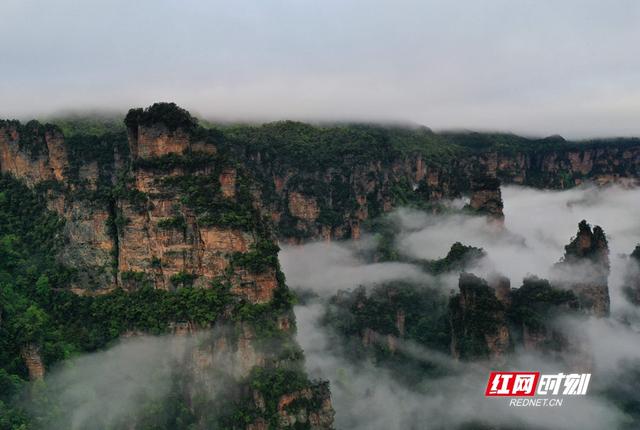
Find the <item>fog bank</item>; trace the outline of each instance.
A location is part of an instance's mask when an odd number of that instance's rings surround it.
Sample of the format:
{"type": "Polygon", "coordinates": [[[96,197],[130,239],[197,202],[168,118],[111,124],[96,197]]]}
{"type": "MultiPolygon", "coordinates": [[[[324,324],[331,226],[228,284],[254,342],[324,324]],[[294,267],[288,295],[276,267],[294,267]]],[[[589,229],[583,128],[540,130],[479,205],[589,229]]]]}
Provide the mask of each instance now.
{"type": "MultiPolygon", "coordinates": [[[[450,359],[447,368],[452,372],[443,378],[427,379],[409,387],[396,380],[390,372],[369,362],[355,363],[347,358],[333,335],[320,322],[327,297],[341,289],[352,289],[360,285],[371,286],[391,280],[401,280],[438,285],[445,290],[457,290],[457,275],[436,279],[420,274],[412,264],[371,263],[362,257],[362,250],[372,250],[376,242],[370,235],[358,242],[317,243],[294,247],[282,247],[281,260],[289,285],[295,289],[312,289],[320,297],[309,305],[296,307],[300,343],[306,353],[308,370],[313,376],[330,379],[338,428],[371,429],[409,428],[451,428],[475,420],[497,425],[551,429],[586,429],[621,428],[630,418],[601,394],[613,390],[624,391],[628,401],[638,397],[626,375],[640,368],[639,312],[622,295],[623,278],[627,267],[627,256],[640,241],[640,190],[613,186],[600,189],[586,186],[564,191],[544,191],[512,186],[502,187],[505,217],[505,232],[499,232],[483,218],[460,214],[436,215],[401,208],[388,216],[400,231],[396,244],[398,251],[411,258],[437,259],[444,257],[454,242],[483,248],[488,254],[471,272],[485,276],[497,271],[510,278],[512,287],[520,287],[523,278],[531,274],[549,278],[552,266],[564,255],[564,247],[577,232],[578,223],[583,219],[604,229],[610,246],[611,271],[609,285],[612,302],[612,317],[604,319],[580,317],[559,321],[558,325],[567,336],[583,339],[591,361],[593,375],[589,396],[565,398],[564,405],[558,408],[510,408],[506,400],[485,398],[484,394],[490,363],[460,364],[450,359]],[[618,321],[623,315],[631,324],[618,321]]],[[[539,355],[516,350],[509,360],[509,368],[535,370],[551,373],[567,372],[566,366],[539,355]]],[[[400,347],[410,351],[411,356],[430,362],[443,357],[402,341],[400,347]]]]}

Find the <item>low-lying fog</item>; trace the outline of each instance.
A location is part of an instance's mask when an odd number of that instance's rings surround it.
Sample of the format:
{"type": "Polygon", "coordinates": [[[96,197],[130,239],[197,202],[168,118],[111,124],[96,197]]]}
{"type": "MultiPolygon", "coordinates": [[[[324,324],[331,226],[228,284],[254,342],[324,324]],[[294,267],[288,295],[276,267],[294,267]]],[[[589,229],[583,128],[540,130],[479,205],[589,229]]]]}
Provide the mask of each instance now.
{"type": "MultiPolygon", "coordinates": [[[[298,340],[306,353],[308,369],[312,376],[330,380],[337,428],[378,429],[405,428],[449,428],[476,418],[497,425],[525,425],[558,429],[591,429],[618,428],[629,419],[609,401],[596,395],[567,399],[561,408],[509,408],[504,399],[488,399],[483,396],[488,373],[483,365],[451,364],[463,367],[455,376],[425,382],[419,392],[399,384],[386,370],[367,363],[353,364],[341,355],[318,322],[325,300],[337,291],[400,279],[426,284],[431,280],[414,265],[402,263],[371,263],[363,261],[361,251],[375,246],[371,236],[356,242],[313,243],[302,246],[283,246],[280,257],[288,284],[292,289],[313,290],[320,297],[313,302],[296,308],[298,324],[298,340]]],[[[406,256],[430,259],[443,258],[454,241],[483,248],[489,255],[472,271],[482,277],[497,271],[510,278],[512,287],[519,287],[524,277],[531,273],[547,279],[551,268],[564,255],[564,247],[577,232],[577,225],[583,219],[604,229],[609,242],[611,265],[609,281],[612,314],[610,318],[584,322],[594,359],[592,387],[627,383],[620,376],[623,366],[637,366],[640,355],[640,335],[617,321],[619,315],[637,317],[638,313],[625,299],[621,291],[627,255],[640,243],[640,189],[581,187],[566,191],[542,191],[522,187],[508,186],[502,188],[506,229],[502,234],[483,218],[457,214],[434,215],[414,210],[400,209],[389,215],[400,230],[396,245],[406,256]]],[[[517,352],[514,360],[522,369],[564,371],[546,358],[517,352]]],[[[457,276],[450,275],[440,278],[442,288],[457,290],[457,276]]]]}

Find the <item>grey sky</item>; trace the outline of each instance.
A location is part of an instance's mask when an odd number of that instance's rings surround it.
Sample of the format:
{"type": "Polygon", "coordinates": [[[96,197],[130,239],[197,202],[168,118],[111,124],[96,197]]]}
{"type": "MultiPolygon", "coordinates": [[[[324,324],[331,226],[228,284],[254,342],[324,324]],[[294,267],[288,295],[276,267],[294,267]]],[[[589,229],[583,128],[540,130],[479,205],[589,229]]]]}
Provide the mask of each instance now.
{"type": "Polygon", "coordinates": [[[535,135],[561,134],[571,137],[606,135],[640,135],[640,2],[633,0],[471,0],[467,1],[409,0],[313,0],[206,1],[176,0],[3,0],[0,9],[0,118],[40,116],[61,110],[102,109],[124,110],[132,106],[146,106],[155,101],[173,101],[203,116],[225,119],[393,120],[416,122],[437,129],[454,127],[507,130],[535,135]]]}

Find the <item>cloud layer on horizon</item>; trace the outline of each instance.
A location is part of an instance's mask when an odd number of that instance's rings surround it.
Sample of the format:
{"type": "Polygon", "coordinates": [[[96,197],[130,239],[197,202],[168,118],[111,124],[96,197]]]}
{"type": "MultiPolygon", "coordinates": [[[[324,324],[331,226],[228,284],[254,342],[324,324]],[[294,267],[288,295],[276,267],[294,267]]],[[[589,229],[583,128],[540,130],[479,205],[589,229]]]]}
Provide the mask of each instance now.
{"type": "Polygon", "coordinates": [[[594,0],[570,0],[562,2],[511,1],[503,0],[446,2],[441,0],[361,1],[310,1],[270,0],[258,3],[193,0],[189,2],[115,0],[110,2],[63,0],[54,3],[31,0],[8,0],[3,3],[4,24],[0,29],[0,54],[2,66],[0,117],[26,117],[47,115],[60,110],[115,109],[121,112],[132,106],[146,106],[155,101],[173,101],[201,115],[224,120],[274,120],[278,119],[406,121],[438,128],[498,129],[537,135],[562,134],[571,138],[604,135],[640,135],[640,58],[627,48],[640,37],[640,4],[632,0],[601,2],[594,0]]]}

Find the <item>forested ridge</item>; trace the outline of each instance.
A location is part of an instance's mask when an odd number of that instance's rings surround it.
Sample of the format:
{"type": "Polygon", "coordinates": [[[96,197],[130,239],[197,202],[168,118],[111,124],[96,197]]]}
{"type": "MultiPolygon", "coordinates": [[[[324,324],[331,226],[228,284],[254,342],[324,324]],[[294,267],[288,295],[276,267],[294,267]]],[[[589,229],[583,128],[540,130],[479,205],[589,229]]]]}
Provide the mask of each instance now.
{"type": "MultiPolygon", "coordinates": [[[[318,409],[328,397],[327,384],[309,381],[303,369],[303,353],[292,338],[295,328],[292,311],[295,301],[280,270],[275,237],[298,244],[306,240],[359,238],[360,228],[377,234],[376,261],[406,261],[433,275],[462,270],[484,251],[455,243],[446,257],[439,260],[407,261],[393,246],[395,232],[378,217],[400,205],[442,211],[439,201],[473,191],[486,192],[478,183],[491,183],[495,192],[501,181],[551,188],[567,188],[593,178],[636,177],[639,139],[602,139],[572,142],[556,136],[540,139],[497,133],[451,132],[436,133],[425,127],[367,124],[307,124],[288,120],[260,125],[216,124],[200,120],[173,104],[159,103],[145,109],[132,109],[123,120],[114,116],[53,118],[45,122],[0,121],[0,129],[16,132],[18,150],[33,162],[53,157],[49,145],[51,136],[60,136],[67,162],[59,177],[31,184],[6,172],[0,177],[0,428],[17,429],[45,427],[61,414],[44,389],[37,401],[44,407],[37,412],[24,406],[40,381],[29,382],[28,356],[40,357],[30,363],[45,370],[70,358],[111,347],[125,334],[168,334],[181,322],[206,329],[220,323],[235,324],[234,341],[249,327],[252,344],[278,344],[265,365],[255,366],[242,382],[247,390],[234,393],[230,413],[226,403],[200,405],[199,411],[215,411],[215,425],[231,429],[258,422],[278,426],[282,399],[295,394],[291,408],[318,409]],[[230,252],[221,277],[203,282],[202,267],[171,272],[164,288],[157,288],[161,273],[171,256],[146,255],[143,266],[120,271],[121,241],[135,216],[147,223],[156,208],[152,202],[173,204],[153,226],[164,240],[177,241],[184,247],[202,243],[201,231],[228,232],[251,241],[247,248],[230,252]],[[89,269],[75,256],[74,265],[59,257],[77,244],[66,226],[79,220],[52,209],[60,197],[91,215],[105,215],[92,226],[104,231],[110,247],[104,265],[89,269]],[[183,136],[190,144],[184,151],[147,156],[132,153],[131,141],[148,139],[148,130],[178,142],[183,136]],[[265,303],[239,295],[237,289],[272,275],[273,294],[265,303]],[[141,191],[147,179],[156,189],[141,191]],[[527,167],[527,177],[520,177],[519,166],[527,167]],[[243,278],[234,285],[232,276],[243,278]],[[254,404],[258,392],[263,400],[254,404]]],[[[461,359],[488,356],[485,334],[497,330],[496,313],[510,326],[537,328],[556,306],[575,307],[575,296],[555,291],[545,280],[529,279],[514,293],[509,308],[496,301],[483,279],[461,278],[461,294],[471,292],[481,305],[471,314],[433,289],[416,289],[403,283],[383,285],[369,292],[362,289],[336,296],[323,321],[340,337],[351,338],[366,330],[389,336],[398,336],[397,311],[409,323],[403,337],[444,354],[456,336],[461,359]]],[[[175,397],[172,415],[147,423],[151,428],[202,428],[203,422],[195,407],[175,397]]],[[[357,343],[353,359],[370,358],[396,367],[400,375],[408,358],[376,343],[373,352],[357,343]]],[[[417,373],[439,372],[428,364],[417,373]]]]}

